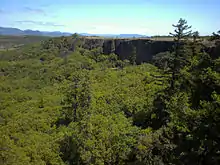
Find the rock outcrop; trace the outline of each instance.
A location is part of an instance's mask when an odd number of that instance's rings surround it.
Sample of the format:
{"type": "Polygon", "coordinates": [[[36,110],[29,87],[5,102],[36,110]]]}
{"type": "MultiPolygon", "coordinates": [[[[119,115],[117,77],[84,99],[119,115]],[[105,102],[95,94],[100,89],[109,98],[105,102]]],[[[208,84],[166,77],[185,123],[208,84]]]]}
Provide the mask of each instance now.
{"type": "Polygon", "coordinates": [[[220,56],[220,40],[215,41],[214,44],[213,42],[211,46],[207,46],[205,50],[206,52],[210,54],[213,59],[219,58],[220,56]]]}
{"type": "Polygon", "coordinates": [[[83,48],[88,49],[90,50],[95,48],[102,47],[103,49],[103,54],[107,54],[114,53],[118,55],[120,59],[128,59],[128,58],[132,53],[135,47],[135,49],[137,55],[136,62],[139,64],[143,62],[147,62],[151,60],[153,56],[157,54],[158,53],[171,50],[175,42],[171,41],[153,41],[149,39],[112,39],[92,38],[82,38],[83,43],[82,44],[83,48]]]}

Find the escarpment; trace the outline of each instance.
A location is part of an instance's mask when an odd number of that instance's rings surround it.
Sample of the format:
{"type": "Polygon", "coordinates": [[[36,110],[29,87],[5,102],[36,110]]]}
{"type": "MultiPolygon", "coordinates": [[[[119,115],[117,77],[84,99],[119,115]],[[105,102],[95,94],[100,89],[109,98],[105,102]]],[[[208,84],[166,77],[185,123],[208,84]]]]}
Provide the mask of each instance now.
{"type": "MultiPolygon", "coordinates": [[[[80,37],[78,41],[70,37],[63,37],[62,39],[58,38],[53,41],[53,39],[47,40],[49,41],[44,42],[43,47],[45,48],[56,47],[61,48],[65,50],[74,51],[76,46],[79,46],[83,48],[88,50],[99,49],[97,52],[107,55],[111,54],[112,53],[116,54],[121,60],[128,59],[135,53],[136,59],[136,64],[140,64],[144,62],[150,62],[155,55],[159,53],[168,51],[172,51],[175,42],[171,40],[153,40],[146,38],[135,38],[129,39],[115,38],[115,39],[96,37],[80,37]]],[[[203,51],[207,52],[213,58],[218,58],[220,54],[220,43],[215,41],[216,42],[205,41],[201,42],[203,51]]]]}
{"type": "Polygon", "coordinates": [[[108,54],[115,53],[120,59],[124,60],[129,58],[135,48],[136,54],[136,62],[139,64],[143,62],[147,62],[151,60],[153,56],[161,52],[163,52],[171,50],[175,42],[171,41],[154,41],[147,39],[109,39],[89,38],[83,38],[82,41],[82,47],[90,50],[95,48],[102,47],[103,53],[104,54],[108,54]]]}

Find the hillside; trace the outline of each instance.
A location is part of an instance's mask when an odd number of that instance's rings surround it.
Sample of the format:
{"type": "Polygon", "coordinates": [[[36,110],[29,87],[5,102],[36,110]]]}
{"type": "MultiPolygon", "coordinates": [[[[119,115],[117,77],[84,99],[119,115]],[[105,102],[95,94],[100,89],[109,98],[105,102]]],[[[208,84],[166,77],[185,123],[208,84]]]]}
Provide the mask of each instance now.
{"type": "MultiPolygon", "coordinates": [[[[31,44],[25,44],[17,48],[6,51],[0,51],[0,165],[7,165],[195,165],[219,165],[220,131],[220,64],[218,34],[212,41],[215,46],[210,49],[206,50],[200,40],[199,36],[194,36],[193,40],[187,40],[187,33],[175,29],[177,34],[173,35],[174,41],[155,41],[147,39],[119,39],[87,38],[76,35],[65,37],[48,38],[34,37],[27,38],[17,37],[1,37],[2,43],[9,43],[20,44],[26,42],[31,44]],[[138,61],[140,53],[144,56],[152,55],[149,61],[138,61]],[[216,52],[217,56],[213,56],[212,52],[216,52]],[[178,36],[182,37],[177,40],[178,36]]],[[[188,26],[181,18],[179,26],[188,26]]]]}
{"type": "Polygon", "coordinates": [[[36,43],[47,39],[50,37],[42,36],[6,36],[0,35],[0,50],[4,50],[16,48],[24,45],[36,43]]]}

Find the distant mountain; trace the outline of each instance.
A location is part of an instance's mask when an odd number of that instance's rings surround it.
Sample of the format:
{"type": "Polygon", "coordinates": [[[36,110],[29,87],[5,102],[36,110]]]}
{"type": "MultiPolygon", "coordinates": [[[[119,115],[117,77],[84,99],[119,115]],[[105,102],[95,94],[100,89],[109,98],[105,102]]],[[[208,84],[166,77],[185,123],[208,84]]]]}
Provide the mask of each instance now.
{"type": "Polygon", "coordinates": [[[146,35],[134,34],[120,34],[119,37],[126,38],[130,38],[135,37],[135,38],[148,37],[146,35]]]}
{"type": "Polygon", "coordinates": [[[16,28],[0,27],[0,35],[12,35],[16,36],[25,35],[42,36],[48,36],[55,37],[64,36],[68,36],[72,35],[72,33],[68,33],[56,31],[54,32],[40,31],[36,30],[36,31],[28,29],[29,30],[21,30],[16,28]]]}
{"type": "Polygon", "coordinates": [[[0,27],[0,35],[23,35],[23,31],[19,29],[15,28],[10,28],[0,27]]]}
{"type": "Polygon", "coordinates": [[[145,35],[135,34],[94,34],[84,33],[80,33],[80,35],[87,36],[99,36],[113,38],[134,38],[132,37],[136,38],[149,37],[145,35]]]}
{"type": "MultiPolygon", "coordinates": [[[[41,36],[49,36],[54,37],[65,36],[69,36],[73,34],[74,33],[63,32],[55,31],[53,32],[33,30],[27,29],[29,30],[21,30],[16,28],[4,27],[0,27],[0,35],[12,35],[17,36],[24,35],[41,36]]],[[[83,33],[79,33],[80,35],[85,36],[97,36],[113,38],[137,38],[146,37],[148,36],[137,34],[95,34],[83,33]]]]}

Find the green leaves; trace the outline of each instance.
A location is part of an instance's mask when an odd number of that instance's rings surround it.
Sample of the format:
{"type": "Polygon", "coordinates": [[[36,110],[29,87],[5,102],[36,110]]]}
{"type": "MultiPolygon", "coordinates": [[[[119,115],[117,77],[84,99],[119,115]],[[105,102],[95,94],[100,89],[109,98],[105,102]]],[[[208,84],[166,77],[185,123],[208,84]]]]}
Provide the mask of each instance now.
{"type": "Polygon", "coordinates": [[[86,164],[122,164],[124,160],[126,160],[131,150],[131,147],[134,146],[135,140],[135,132],[138,130],[130,125],[132,124],[123,116],[125,115],[118,113],[120,114],[115,114],[110,116],[96,115],[87,116],[83,121],[79,122],[77,128],[79,132],[75,135],[74,139],[78,142],[78,148],[82,162],[86,164]]]}
{"type": "Polygon", "coordinates": [[[66,96],[63,102],[64,108],[64,110],[65,120],[69,121],[73,121],[75,122],[81,119],[81,118],[89,107],[90,103],[91,96],[90,95],[90,88],[89,86],[90,84],[88,72],[76,72],[71,76],[73,77],[69,77],[69,84],[67,89],[65,89],[66,96]]]}
{"type": "MultiPolygon", "coordinates": [[[[153,58],[155,66],[149,64],[133,65],[136,61],[136,54],[138,50],[134,47],[129,60],[121,61],[116,54],[104,55],[101,47],[94,48],[90,45],[91,50],[86,50],[82,48],[83,39],[76,34],[70,37],[52,38],[39,44],[24,47],[15,51],[11,50],[0,54],[0,164],[7,165],[39,164],[46,165],[71,165],[86,164],[100,165],[147,164],[151,165],[172,164],[210,164],[217,165],[219,161],[220,94],[220,79],[219,70],[220,62],[219,58],[213,59],[209,54],[202,52],[203,47],[200,43],[198,32],[193,33],[191,41],[187,40],[191,34],[190,27],[185,20],[181,19],[174,28],[175,47],[173,52],[162,52],[153,58]]],[[[114,49],[113,39],[109,52],[114,49]]]]}

